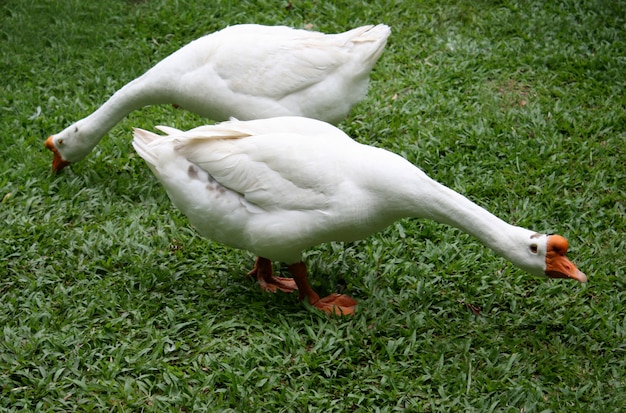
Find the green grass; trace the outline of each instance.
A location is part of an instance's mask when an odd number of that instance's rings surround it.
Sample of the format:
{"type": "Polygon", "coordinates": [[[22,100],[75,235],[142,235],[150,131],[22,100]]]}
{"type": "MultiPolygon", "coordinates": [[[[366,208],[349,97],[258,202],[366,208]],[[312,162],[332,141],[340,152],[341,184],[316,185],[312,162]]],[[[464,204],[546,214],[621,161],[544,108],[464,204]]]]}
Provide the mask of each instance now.
{"type": "Polygon", "coordinates": [[[356,1],[332,1],[254,2],[7,0],[0,2],[1,91],[0,108],[0,411],[255,411],[318,412],[371,411],[618,412],[626,405],[626,211],[626,4],[622,1],[397,1],[378,6],[356,1]],[[50,174],[51,154],[42,147],[45,138],[94,110],[114,91],[190,40],[233,23],[287,24],[335,33],[362,24],[383,22],[392,26],[392,37],[373,74],[369,95],[340,126],[356,139],[401,153],[436,179],[462,193],[508,221],[543,232],[559,232],[570,239],[570,257],[589,277],[589,284],[536,279],[520,271],[460,231],[429,221],[404,220],[371,238],[351,244],[325,244],[306,252],[313,285],[323,294],[345,290],[361,302],[356,316],[346,319],[325,316],[298,302],[296,295],[264,294],[245,276],[255,257],[200,238],[170,203],[163,190],[130,146],[131,128],[167,124],[186,129],[206,121],[171,107],[152,107],[134,113],[112,130],[89,157],[57,176],[50,174]]]}

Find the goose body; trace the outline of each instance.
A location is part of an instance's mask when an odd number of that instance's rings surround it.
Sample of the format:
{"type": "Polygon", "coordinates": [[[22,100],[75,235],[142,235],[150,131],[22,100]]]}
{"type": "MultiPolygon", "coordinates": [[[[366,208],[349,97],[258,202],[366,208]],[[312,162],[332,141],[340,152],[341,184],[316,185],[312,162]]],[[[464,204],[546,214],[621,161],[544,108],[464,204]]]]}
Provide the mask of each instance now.
{"type": "Polygon", "coordinates": [[[148,71],[119,90],[96,111],[47,139],[45,146],[54,152],[53,168],[56,172],[71,162],[77,162],[87,156],[105,134],[132,111],[148,105],[172,104],[213,120],[225,120],[231,117],[243,120],[295,115],[336,123],[346,117],[352,107],[366,95],[370,72],[384,49],[390,30],[387,25],[363,26],[340,34],[328,34],[279,26],[246,24],[232,26],[193,41],[161,61],[148,71]]]}
{"type": "Polygon", "coordinates": [[[464,230],[513,263],[531,274],[556,278],[569,277],[585,283],[587,278],[565,256],[568,241],[557,235],[546,235],[508,224],[456,192],[433,180],[405,159],[389,151],[357,143],[340,130],[324,122],[298,117],[282,117],[255,121],[232,121],[210,126],[204,126],[184,132],[169,127],[158,127],[168,135],[161,136],[139,129],[135,130],[133,146],[164,186],[173,204],[185,214],[201,235],[234,247],[251,251],[259,257],[253,271],[265,289],[289,291],[299,289],[301,298],[307,298],[311,304],[328,312],[353,313],[356,302],[345,295],[334,295],[320,300],[306,280],[306,269],[301,260],[302,251],[317,244],[333,241],[351,241],[364,238],[403,217],[429,218],[464,230]],[[273,278],[270,260],[286,262],[294,280],[273,278]]]}

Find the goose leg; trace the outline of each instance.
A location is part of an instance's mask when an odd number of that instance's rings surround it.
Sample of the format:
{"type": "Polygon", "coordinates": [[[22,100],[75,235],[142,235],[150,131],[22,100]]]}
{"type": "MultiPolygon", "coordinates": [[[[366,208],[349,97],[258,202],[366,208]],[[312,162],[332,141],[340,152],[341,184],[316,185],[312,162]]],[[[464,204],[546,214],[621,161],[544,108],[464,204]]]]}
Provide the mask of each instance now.
{"type": "Polygon", "coordinates": [[[293,279],[273,276],[272,264],[270,260],[262,257],[258,257],[253,268],[247,275],[252,277],[256,277],[263,291],[270,292],[275,292],[278,290],[289,293],[299,289],[293,279]]]}
{"type": "Polygon", "coordinates": [[[299,291],[300,300],[307,298],[311,305],[329,314],[344,315],[352,315],[357,305],[357,301],[346,295],[336,294],[332,294],[326,297],[320,299],[319,295],[311,287],[307,280],[307,273],[305,264],[302,262],[290,265],[288,268],[294,279],[299,291]]]}

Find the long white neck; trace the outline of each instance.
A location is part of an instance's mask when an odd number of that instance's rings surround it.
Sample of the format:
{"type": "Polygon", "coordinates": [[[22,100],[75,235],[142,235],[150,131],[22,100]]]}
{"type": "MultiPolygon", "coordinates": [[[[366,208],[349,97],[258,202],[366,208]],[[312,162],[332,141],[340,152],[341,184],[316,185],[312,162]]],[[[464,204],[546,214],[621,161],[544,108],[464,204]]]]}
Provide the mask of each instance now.
{"type": "Polygon", "coordinates": [[[425,212],[425,216],[435,220],[458,228],[477,238],[487,246],[505,257],[510,250],[511,242],[522,236],[530,236],[535,232],[509,224],[468,199],[464,196],[431,179],[430,185],[434,189],[427,195],[431,198],[428,207],[421,204],[420,209],[425,212]]]}
{"type": "Polygon", "coordinates": [[[55,145],[65,161],[74,162],[82,159],[95,147],[105,134],[131,112],[149,104],[160,103],[156,97],[154,92],[146,88],[140,77],[125,86],[113,95],[100,107],[90,115],[74,123],[55,136],[56,140],[55,145]]]}
{"type": "Polygon", "coordinates": [[[78,125],[82,129],[81,134],[84,136],[90,136],[95,141],[94,145],[111,129],[132,111],[147,105],[149,101],[141,89],[139,89],[135,80],[125,86],[110,97],[106,102],[90,115],[79,121],[78,125]]]}
{"type": "Polygon", "coordinates": [[[527,229],[509,224],[468,199],[464,196],[433,180],[413,166],[410,176],[405,173],[406,180],[402,183],[403,188],[401,200],[399,200],[400,214],[413,217],[427,218],[456,227],[473,236],[485,245],[516,265],[532,273],[537,273],[537,269],[529,267],[526,245],[532,237],[537,237],[535,232],[527,229]]]}

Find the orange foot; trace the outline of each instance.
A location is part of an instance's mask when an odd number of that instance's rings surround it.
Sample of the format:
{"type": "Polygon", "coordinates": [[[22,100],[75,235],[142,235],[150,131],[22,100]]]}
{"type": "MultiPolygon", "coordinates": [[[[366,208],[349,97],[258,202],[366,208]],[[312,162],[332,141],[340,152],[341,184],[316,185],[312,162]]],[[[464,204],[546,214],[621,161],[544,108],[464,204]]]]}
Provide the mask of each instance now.
{"type": "Polygon", "coordinates": [[[273,275],[272,264],[270,260],[262,257],[258,257],[253,268],[246,276],[256,277],[262,290],[266,292],[272,292],[274,293],[279,290],[283,292],[291,293],[298,290],[296,283],[292,278],[274,277],[273,275]]]}
{"type": "Polygon", "coordinates": [[[354,314],[358,302],[352,298],[346,295],[336,294],[332,294],[328,296],[320,299],[316,302],[310,304],[315,307],[329,314],[341,315],[345,316],[354,314]]]}
{"type": "Polygon", "coordinates": [[[346,295],[336,294],[332,294],[326,297],[320,299],[319,295],[315,292],[308,282],[306,266],[302,261],[294,264],[289,265],[288,269],[293,276],[299,290],[299,298],[302,300],[306,298],[311,305],[329,314],[342,315],[346,316],[354,314],[357,305],[357,301],[346,295]]]}

